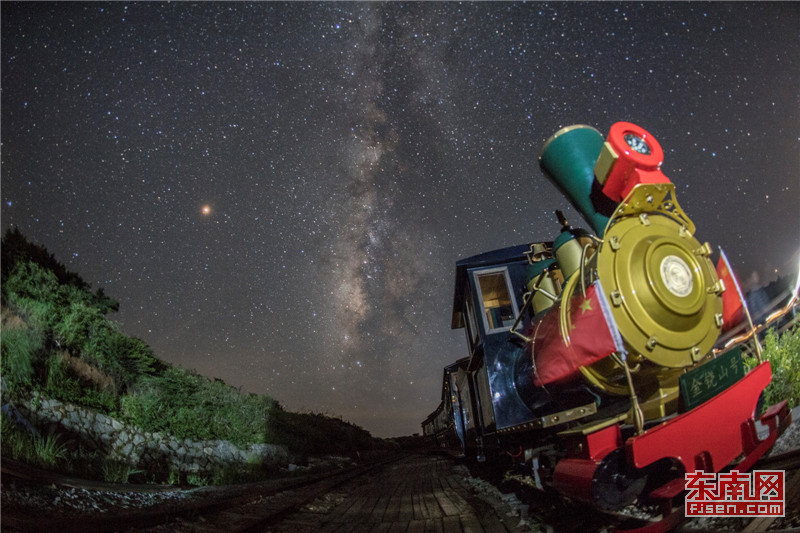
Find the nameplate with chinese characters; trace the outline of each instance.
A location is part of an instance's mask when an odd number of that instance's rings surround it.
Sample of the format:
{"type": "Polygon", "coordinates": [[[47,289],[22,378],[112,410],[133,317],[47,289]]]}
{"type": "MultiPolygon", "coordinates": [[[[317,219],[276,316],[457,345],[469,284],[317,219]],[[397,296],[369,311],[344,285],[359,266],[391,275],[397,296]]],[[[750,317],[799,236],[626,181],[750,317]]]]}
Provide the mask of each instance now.
{"type": "Polygon", "coordinates": [[[689,410],[710,399],[730,386],[744,376],[744,367],[740,349],[736,348],[723,354],[711,361],[680,376],[679,385],[684,410],[689,410]]]}

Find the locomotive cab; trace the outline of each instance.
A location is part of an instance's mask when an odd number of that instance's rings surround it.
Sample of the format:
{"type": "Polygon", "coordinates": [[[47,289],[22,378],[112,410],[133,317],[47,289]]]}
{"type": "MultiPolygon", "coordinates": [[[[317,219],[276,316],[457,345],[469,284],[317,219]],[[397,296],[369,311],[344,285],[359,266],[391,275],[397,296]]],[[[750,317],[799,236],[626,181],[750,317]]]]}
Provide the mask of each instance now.
{"type": "MultiPolygon", "coordinates": [[[[475,415],[476,426],[473,430],[480,441],[476,455],[485,456],[486,448],[491,449],[498,435],[546,428],[596,412],[596,397],[583,382],[569,382],[546,389],[534,384],[530,345],[514,332],[527,330],[536,315],[537,303],[530,299],[531,266],[541,262],[548,263],[544,252],[553,248],[553,242],[542,242],[504,248],[460,260],[456,265],[456,274],[452,321],[453,329],[464,328],[468,348],[472,411],[475,415]]],[[[551,294],[547,301],[551,305],[557,297],[551,294]]],[[[556,275],[555,284],[560,284],[556,275]]]]}
{"type": "Polygon", "coordinates": [[[484,438],[496,430],[528,419],[528,410],[522,402],[515,402],[508,387],[513,387],[513,367],[520,350],[518,345],[509,343],[509,332],[519,316],[522,305],[522,292],[527,246],[518,246],[499,250],[464,259],[457,263],[452,322],[453,329],[464,328],[469,354],[469,368],[472,373],[471,385],[474,392],[474,411],[479,417],[480,437],[484,438]]]}

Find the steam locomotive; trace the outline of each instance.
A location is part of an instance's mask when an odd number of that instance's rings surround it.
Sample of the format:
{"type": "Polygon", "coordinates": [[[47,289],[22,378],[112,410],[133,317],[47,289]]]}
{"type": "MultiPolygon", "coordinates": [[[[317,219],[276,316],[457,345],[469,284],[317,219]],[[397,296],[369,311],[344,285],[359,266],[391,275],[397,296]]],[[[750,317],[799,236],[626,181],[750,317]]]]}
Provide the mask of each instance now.
{"type": "Polygon", "coordinates": [[[737,470],[746,471],[767,451],[792,420],[786,401],[762,410],[758,399],[772,378],[769,361],[760,361],[746,373],[741,349],[714,350],[724,324],[722,292],[730,290],[714,268],[711,245],[697,241],[694,224],[677,203],[674,186],[661,170],[663,149],[654,137],[638,125],[620,122],[613,124],[606,138],[591,126],[577,125],[562,129],[546,141],[539,158],[542,169],[587,221],[593,232],[575,228],[557,211],[561,229],[553,240],[503,248],[460,260],[456,265],[452,328],[465,328],[469,355],[444,368],[441,403],[422,424],[423,434],[437,446],[454,448],[479,461],[506,459],[528,473],[535,485],[610,511],[621,508],[638,498],[669,504],[683,491],[685,472],[718,472],[737,460],[737,470]]]}

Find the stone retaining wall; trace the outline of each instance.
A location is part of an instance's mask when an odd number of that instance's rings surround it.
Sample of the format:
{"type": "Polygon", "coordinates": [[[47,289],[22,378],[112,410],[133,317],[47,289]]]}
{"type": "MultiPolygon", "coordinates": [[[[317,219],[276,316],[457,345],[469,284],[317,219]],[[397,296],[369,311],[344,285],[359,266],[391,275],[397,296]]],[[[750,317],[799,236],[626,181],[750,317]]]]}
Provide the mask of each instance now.
{"type": "Polygon", "coordinates": [[[36,395],[33,399],[16,403],[17,408],[36,426],[40,427],[50,424],[58,424],[68,431],[76,433],[105,450],[109,457],[134,467],[150,469],[160,467],[186,473],[210,473],[217,469],[252,464],[287,466],[291,460],[286,447],[267,444],[253,444],[242,450],[228,441],[195,441],[187,439],[177,439],[172,435],[155,432],[149,432],[86,408],[36,395]]]}

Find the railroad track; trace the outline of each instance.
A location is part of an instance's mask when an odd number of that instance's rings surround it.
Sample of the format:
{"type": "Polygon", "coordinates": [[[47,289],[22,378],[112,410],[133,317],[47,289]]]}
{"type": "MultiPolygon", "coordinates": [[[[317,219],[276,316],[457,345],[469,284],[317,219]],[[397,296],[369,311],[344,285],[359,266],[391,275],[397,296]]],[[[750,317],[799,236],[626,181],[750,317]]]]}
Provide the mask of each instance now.
{"type": "MultiPolygon", "coordinates": [[[[592,509],[554,494],[544,493],[531,487],[522,476],[506,477],[504,492],[515,492],[520,499],[529,505],[529,514],[536,521],[552,527],[554,531],[583,531],[587,532],[605,530],[622,532],[655,525],[661,517],[656,506],[633,505],[619,512],[608,512],[592,509]]],[[[674,531],[685,533],[718,533],[724,531],[735,531],[745,533],[753,533],[765,531],[777,522],[780,527],[769,531],[800,533],[800,455],[800,449],[796,449],[762,459],[754,465],[753,470],[785,470],[785,489],[786,517],[782,518],[727,518],[691,520],[681,516],[676,519],[674,531]]]]}
{"type": "MultiPolygon", "coordinates": [[[[74,532],[97,531],[196,531],[222,531],[231,532],[264,531],[268,526],[341,485],[382,467],[388,463],[399,460],[402,456],[393,456],[382,460],[327,473],[275,481],[269,481],[229,487],[206,487],[192,490],[193,500],[165,504],[146,509],[117,511],[109,513],[80,513],[47,517],[19,514],[8,508],[3,509],[3,531],[53,531],[74,532]]],[[[76,488],[113,491],[179,491],[176,487],[167,488],[121,485],[86,481],[46,474],[23,474],[4,468],[3,482],[43,483],[76,488]]]]}
{"type": "Polygon", "coordinates": [[[169,531],[216,532],[221,531],[243,533],[266,531],[269,526],[278,522],[284,518],[295,513],[308,504],[330,493],[340,486],[368,474],[402,458],[404,456],[394,456],[390,458],[326,475],[320,479],[272,493],[251,494],[210,508],[205,508],[193,514],[181,517],[153,531],[169,531]]]}
{"type": "Polygon", "coordinates": [[[534,487],[530,479],[520,475],[507,475],[502,482],[492,482],[500,485],[500,490],[504,493],[514,493],[520,501],[527,505],[527,514],[531,523],[542,524],[544,529],[558,533],[579,531],[588,533],[596,531],[611,531],[623,524],[629,524],[634,523],[637,527],[647,524],[646,518],[638,519],[634,516],[617,513],[605,512],[580,502],[570,500],[553,491],[543,491],[534,487]]]}
{"type": "MultiPolygon", "coordinates": [[[[390,466],[386,465],[403,457],[393,457],[380,462],[321,475],[228,487],[207,487],[181,492],[193,494],[193,500],[136,511],[118,511],[68,516],[15,516],[13,508],[3,508],[3,531],[147,531],[154,533],[179,531],[206,532],[227,531],[236,532],[259,531],[299,532],[304,531],[349,531],[353,527],[393,529],[399,531],[520,531],[511,523],[502,524],[489,515],[493,513],[459,488],[459,483],[447,469],[431,477],[430,468],[445,469],[445,461],[420,459],[406,460],[390,466]],[[391,491],[377,495],[375,482],[392,485],[391,491]],[[388,477],[402,466],[405,477],[388,477]]],[[[501,484],[507,493],[511,486],[527,507],[527,520],[556,532],[577,531],[624,530],[651,524],[653,516],[647,508],[627,509],[625,513],[602,513],[551,494],[544,493],[508,480],[501,484]]],[[[772,527],[784,528],[798,524],[785,520],[741,518],[682,522],[674,527],[682,533],[709,533],[724,530],[752,533],[772,527]]],[[[786,470],[786,492],[787,514],[793,513],[800,495],[800,449],[761,460],[755,468],[786,470]]],[[[27,482],[111,490],[170,492],[178,489],[147,486],[124,486],[93,482],[88,483],[50,475],[28,476],[27,482]]],[[[3,484],[6,488],[10,472],[4,468],[3,484]]]]}
{"type": "Polygon", "coordinates": [[[680,533],[715,533],[722,530],[735,531],[742,533],[755,533],[769,530],[778,533],[800,532],[800,509],[798,505],[800,498],[800,448],[760,460],[752,469],[757,470],[785,470],[785,479],[784,500],[786,504],[786,517],[724,518],[686,521],[676,530],[680,533]]]}
{"type": "Polygon", "coordinates": [[[800,468],[800,448],[787,451],[776,455],[763,458],[754,464],[753,470],[795,470],[800,468]]]}
{"type": "Polygon", "coordinates": [[[796,449],[761,459],[754,465],[753,470],[785,470],[785,485],[784,500],[786,504],[786,517],[767,517],[725,518],[685,520],[676,530],[680,533],[714,533],[724,530],[745,533],[755,533],[769,530],[775,532],[800,532],[800,510],[797,503],[800,499],[800,449],[796,449]]]}
{"type": "Polygon", "coordinates": [[[12,483],[30,485],[50,485],[80,489],[104,491],[123,490],[127,492],[169,492],[181,490],[181,488],[173,485],[139,484],[121,484],[65,476],[37,468],[14,460],[3,458],[1,467],[2,475],[2,480],[4,484],[12,483]]]}

